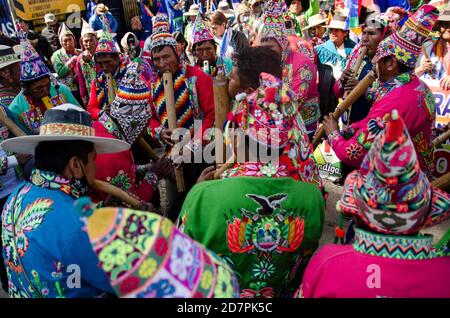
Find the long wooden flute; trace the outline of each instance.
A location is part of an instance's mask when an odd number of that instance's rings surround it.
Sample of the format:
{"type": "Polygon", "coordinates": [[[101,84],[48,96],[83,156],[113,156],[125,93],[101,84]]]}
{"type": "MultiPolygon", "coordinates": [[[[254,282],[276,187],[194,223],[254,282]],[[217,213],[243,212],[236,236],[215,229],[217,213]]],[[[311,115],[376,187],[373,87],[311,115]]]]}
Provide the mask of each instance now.
{"type": "MultiPolygon", "coordinates": [[[[173,131],[178,128],[176,114],[174,95],[173,80],[171,72],[166,72],[163,74],[164,96],[165,94],[166,107],[169,129],[173,131]]],[[[184,176],[182,167],[176,167],[175,170],[175,174],[178,192],[185,192],[185,187],[184,176]]]]}
{"type": "Polygon", "coordinates": [[[450,128],[449,130],[443,133],[437,137],[432,141],[432,143],[434,147],[438,147],[439,146],[445,142],[449,139],[450,139],[450,128]]]}
{"type": "MultiPolygon", "coordinates": [[[[337,107],[332,116],[337,121],[347,109],[361,96],[365,93],[368,87],[372,84],[375,79],[375,75],[373,71],[370,71],[358,84],[350,93],[345,100],[342,101],[337,107]]],[[[317,132],[312,143],[312,144],[315,149],[320,142],[323,136],[325,131],[322,124],[317,132]]]]}

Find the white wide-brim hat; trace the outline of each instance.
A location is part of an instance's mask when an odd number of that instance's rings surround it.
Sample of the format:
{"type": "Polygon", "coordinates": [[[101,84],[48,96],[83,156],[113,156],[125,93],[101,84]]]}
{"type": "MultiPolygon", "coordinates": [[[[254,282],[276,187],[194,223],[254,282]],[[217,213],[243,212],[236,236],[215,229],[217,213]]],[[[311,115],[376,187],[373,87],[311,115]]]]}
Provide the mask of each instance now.
{"type": "Polygon", "coordinates": [[[20,50],[21,46],[19,45],[12,47],[4,45],[0,45],[0,69],[4,68],[15,63],[19,63],[20,61],[20,50]]]}
{"type": "Polygon", "coordinates": [[[183,15],[186,16],[197,16],[200,12],[200,7],[196,4],[194,4],[190,6],[189,11],[184,13],[183,15]]]}
{"type": "MultiPolygon", "coordinates": [[[[40,134],[38,135],[16,137],[5,140],[0,145],[5,151],[9,151],[14,153],[34,155],[36,146],[41,142],[58,141],[87,141],[93,143],[98,154],[118,153],[130,149],[130,144],[124,141],[116,139],[100,137],[96,137],[94,128],[92,126],[92,121],[88,112],[78,106],[70,104],[65,104],[49,109],[45,114],[40,129],[40,134]]],[[[55,152],[59,151],[55,148],[55,152]]]]}
{"type": "Polygon", "coordinates": [[[308,20],[308,25],[304,28],[301,30],[306,30],[319,25],[327,22],[327,19],[325,18],[320,14],[318,14],[311,16],[308,20]]]}

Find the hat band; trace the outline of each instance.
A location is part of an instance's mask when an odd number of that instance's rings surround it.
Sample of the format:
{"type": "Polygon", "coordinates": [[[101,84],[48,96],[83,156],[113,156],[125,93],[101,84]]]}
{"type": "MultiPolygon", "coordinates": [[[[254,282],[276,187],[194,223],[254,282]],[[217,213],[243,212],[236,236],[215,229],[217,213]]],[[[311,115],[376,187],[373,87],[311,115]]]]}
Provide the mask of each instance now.
{"type": "Polygon", "coordinates": [[[17,56],[18,55],[12,54],[10,55],[0,56],[0,63],[6,63],[11,61],[15,61],[19,62],[19,60],[17,56]]]}
{"type": "Polygon", "coordinates": [[[86,125],[77,124],[57,123],[48,123],[50,124],[45,124],[40,127],[40,135],[49,135],[74,136],[87,137],[91,137],[95,136],[95,132],[94,128],[86,125]]]}

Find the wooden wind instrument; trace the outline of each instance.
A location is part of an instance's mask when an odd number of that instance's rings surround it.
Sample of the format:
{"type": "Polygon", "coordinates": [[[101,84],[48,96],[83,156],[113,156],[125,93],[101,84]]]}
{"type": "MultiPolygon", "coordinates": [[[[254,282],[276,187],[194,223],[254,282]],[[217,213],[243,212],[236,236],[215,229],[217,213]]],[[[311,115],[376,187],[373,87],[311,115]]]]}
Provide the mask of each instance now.
{"type": "Polygon", "coordinates": [[[155,162],[159,160],[160,159],[159,157],[151,147],[145,140],[143,137],[141,137],[137,139],[136,142],[141,149],[149,156],[149,158],[155,162]]]}
{"type": "Polygon", "coordinates": [[[113,84],[113,80],[112,75],[108,73],[109,74],[106,74],[107,83],[108,91],[108,100],[107,107],[111,107],[110,106],[114,100],[116,95],[116,91],[114,86],[113,84]]]}
{"type": "Polygon", "coordinates": [[[450,128],[449,130],[443,133],[437,137],[432,141],[432,143],[434,147],[438,147],[439,146],[445,142],[449,139],[450,139],[450,128]]]}
{"type": "MultiPolygon", "coordinates": [[[[367,53],[367,46],[366,48],[365,46],[361,48],[360,53],[360,54],[357,59],[354,66],[351,68],[354,72],[356,76],[356,79],[358,79],[358,72],[367,53]]],[[[350,105],[349,110],[348,119],[347,121],[349,124],[350,118],[352,107],[352,105],[350,105]]],[[[343,99],[344,100],[348,97],[349,93],[349,92],[346,91],[344,94],[343,99]]]]}
{"type": "Polygon", "coordinates": [[[225,146],[223,140],[223,131],[222,131],[227,115],[230,110],[230,98],[228,92],[228,79],[222,74],[220,74],[214,78],[214,84],[213,88],[214,94],[215,118],[215,158],[216,164],[221,164],[225,162],[224,154],[225,146]]]}
{"type": "MultiPolygon", "coordinates": [[[[422,49],[422,53],[426,59],[430,59],[430,57],[427,51],[426,50],[425,46],[423,44],[422,49]]],[[[430,77],[433,79],[435,79],[433,72],[429,72],[430,77]]]]}
{"type": "Polygon", "coordinates": [[[101,180],[95,179],[92,185],[93,189],[99,192],[102,192],[110,195],[118,199],[122,202],[129,204],[133,209],[140,209],[141,203],[139,200],[129,195],[128,193],[121,189],[107,182],[101,180]]]}
{"type": "Polygon", "coordinates": [[[450,172],[449,172],[444,175],[436,179],[432,182],[432,185],[437,188],[445,191],[446,190],[449,188],[450,188],[450,172]]]}
{"type": "Polygon", "coordinates": [[[214,179],[220,179],[222,173],[229,169],[231,169],[235,164],[236,158],[234,154],[230,159],[217,170],[216,171],[214,175],[214,179]]]}
{"type": "Polygon", "coordinates": [[[26,136],[27,134],[18,126],[7,116],[5,112],[1,111],[0,112],[0,123],[4,126],[8,128],[16,137],[26,136]]]}
{"type": "MultiPolygon", "coordinates": [[[[171,72],[165,72],[163,75],[164,94],[165,98],[169,129],[173,131],[178,128],[176,114],[174,95],[173,80],[171,72]]],[[[183,171],[182,167],[177,167],[179,168],[175,168],[175,174],[178,192],[185,192],[185,185],[183,171]]]]}
{"type": "MultiPolygon", "coordinates": [[[[372,84],[375,79],[375,75],[373,71],[370,71],[358,84],[350,93],[345,100],[342,101],[337,107],[332,116],[337,121],[343,113],[361,96],[365,93],[368,87],[372,84]]],[[[318,132],[316,134],[312,143],[313,147],[316,148],[323,136],[325,131],[322,125],[321,125],[318,132]]]]}

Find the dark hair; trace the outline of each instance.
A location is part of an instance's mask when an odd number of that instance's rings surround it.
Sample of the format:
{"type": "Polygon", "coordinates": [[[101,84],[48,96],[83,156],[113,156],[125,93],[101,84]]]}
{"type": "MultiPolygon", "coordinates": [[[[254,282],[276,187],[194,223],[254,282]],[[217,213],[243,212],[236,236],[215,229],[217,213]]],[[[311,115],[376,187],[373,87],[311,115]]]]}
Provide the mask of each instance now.
{"type": "Polygon", "coordinates": [[[35,149],[35,162],[34,167],[41,170],[53,172],[59,174],[63,173],[69,161],[73,157],[77,157],[81,159],[85,165],[88,163],[88,154],[92,152],[95,148],[93,143],[91,142],[80,140],[76,140],[72,141],[50,141],[40,142],[35,149]]]}
{"type": "Polygon", "coordinates": [[[210,20],[212,24],[216,24],[220,25],[223,24],[227,24],[228,20],[224,14],[222,12],[218,11],[214,13],[211,16],[210,20]]]}
{"type": "Polygon", "coordinates": [[[39,78],[27,81],[21,81],[21,82],[25,87],[29,87],[33,84],[37,82],[42,80],[42,79],[46,78],[46,77],[50,79],[50,84],[51,82],[51,80],[50,75],[44,75],[46,76],[39,77],[39,78]]]}
{"type": "Polygon", "coordinates": [[[94,59],[96,59],[100,57],[111,57],[115,59],[119,59],[119,54],[117,53],[98,53],[94,55],[94,59]]]}
{"type": "Polygon", "coordinates": [[[213,45],[215,50],[217,49],[217,43],[213,40],[208,40],[206,41],[198,42],[193,45],[192,47],[192,51],[194,52],[198,46],[209,42],[210,43],[213,45]]]}
{"type": "Polygon", "coordinates": [[[397,60],[398,68],[399,68],[399,72],[402,73],[409,72],[413,70],[414,69],[402,63],[397,60]]]}
{"type": "MultiPolygon", "coordinates": [[[[310,1],[308,0],[300,0],[301,6],[302,4],[302,10],[303,8],[302,12],[306,12],[309,9],[310,5],[310,1]]],[[[294,0],[285,0],[286,5],[288,9],[291,5],[293,1],[294,0]]]]}
{"type": "Polygon", "coordinates": [[[277,53],[270,48],[266,47],[247,47],[238,52],[233,55],[234,64],[238,71],[238,75],[242,86],[246,88],[251,88],[255,89],[259,87],[259,77],[262,72],[271,74],[281,79],[282,77],[282,69],[280,57],[277,53]]]}
{"type": "Polygon", "coordinates": [[[157,53],[161,52],[164,48],[168,47],[172,49],[176,56],[178,55],[175,48],[173,46],[169,45],[159,45],[161,46],[157,46],[150,52],[153,53],[157,53]]]}
{"type": "Polygon", "coordinates": [[[177,43],[179,43],[183,44],[187,46],[188,44],[188,43],[185,38],[182,32],[178,31],[177,31],[172,34],[172,35],[175,39],[177,43]]]}

